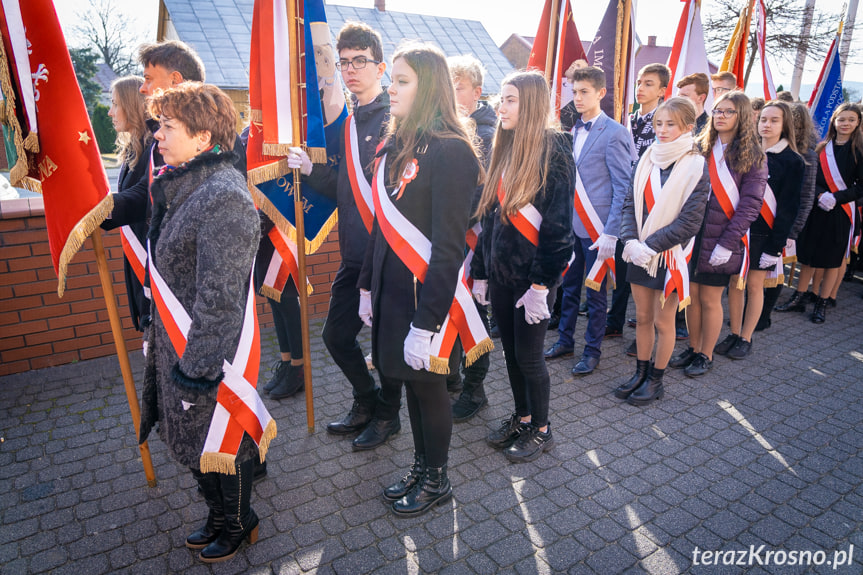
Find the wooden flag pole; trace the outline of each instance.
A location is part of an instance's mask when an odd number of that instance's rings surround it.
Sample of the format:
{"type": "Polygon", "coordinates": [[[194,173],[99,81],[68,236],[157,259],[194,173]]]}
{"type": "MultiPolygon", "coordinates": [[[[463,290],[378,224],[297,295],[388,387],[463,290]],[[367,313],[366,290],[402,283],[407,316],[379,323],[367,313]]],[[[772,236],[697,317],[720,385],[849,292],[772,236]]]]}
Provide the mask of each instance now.
{"type": "Polygon", "coordinates": [[[557,48],[560,5],[560,0],[552,0],[551,5],[551,12],[549,16],[549,24],[547,44],[545,70],[544,75],[550,87],[554,86],[554,78],[552,77],[554,64],[557,48]]]}
{"type": "MultiPolygon", "coordinates": [[[[301,169],[293,169],[293,185],[298,273],[298,279],[302,334],[302,344],[304,363],[305,398],[306,404],[308,433],[313,434],[315,429],[309,325],[308,310],[308,299],[305,251],[304,206],[301,190],[301,169]]],[[[294,61],[290,68],[292,135],[293,142],[297,143],[302,142],[299,67],[302,63],[298,36],[302,23],[298,15],[298,0],[286,0],[289,26],[289,52],[294,61]]]]}
{"type": "MultiPolygon", "coordinates": [[[[140,408],[132,374],[132,370],[124,337],[112,283],[103,245],[101,228],[97,227],[90,236],[92,241],[105,303],[123,379],[137,442],[140,435],[140,408]]],[[[148,486],[156,488],[157,482],[147,441],[139,444],[140,451],[148,486]]]]}

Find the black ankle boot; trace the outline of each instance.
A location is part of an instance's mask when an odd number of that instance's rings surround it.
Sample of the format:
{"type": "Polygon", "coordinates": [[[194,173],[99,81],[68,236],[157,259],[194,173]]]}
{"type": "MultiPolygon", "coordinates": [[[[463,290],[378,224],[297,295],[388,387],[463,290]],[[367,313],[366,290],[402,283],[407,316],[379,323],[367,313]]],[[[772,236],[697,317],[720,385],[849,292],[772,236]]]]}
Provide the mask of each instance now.
{"type": "Polygon", "coordinates": [[[663,382],[664,369],[658,369],[651,367],[650,372],[646,380],[627,398],[627,402],[632,405],[639,406],[647,405],[655,399],[659,399],[664,395],[663,382]]]}
{"type": "Polygon", "coordinates": [[[636,365],[636,372],[628,381],[622,384],[613,391],[615,397],[622,399],[626,399],[644,382],[648,375],[650,368],[650,360],[637,360],[636,365]]]}
{"type": "Polygon", "coordinates": [[[419,483],[403,497],[393,503],[391,509],[396,516],[409,517],[421,515],[427,511],[433,506],[443,504],[452,497],[452,488],[447,475],[447,465],[439,468],[427,467],[421,482],[419,483]]]}
{"type": "Polygon", "coordinates": [[[192,469],[192,473],[198,484],[200,492],[203,496],[209,510],[207,521],[203,526],[187,537],[185,545],[191,549],[202,549],[217,539],[224,526],[225,521],[219,476],[217,473],[202,473],[198,470],[192,469]]]}
{"type": "Polygon", "coordinates": [[[806,296],[803,292],[795,291],[790,300],[774,309],[780,312],[804,312],[806,308],[806,296]]]}
{"type": "Polygon", "coordinates": [[[810,319],[814,323],[820,324],[826,322],[826,310],[828,303],[827,299],[823,298],[818,298],[815,304],[815,306],[810,319]]]}
{"type": "Polygon", "coordinates": [[[220,484],[224,514],[224,526],[216,540],[209,544],[201,551],[200,558],[203,562],[213,563],[227,560],[234,556],[245,538],[251,544],[256,543],[258,536],[258,517],[250,506],[253,472],[253,461],[249,460],[236,466],[236,475],[217,474],[220,484]]]}
{"type": "Polygon", "coordinates": [[[425,455],[415,453],[415,457],[414,462],[409,471],[403,478],[394,484],[384,489],[383,496],[387,501],[394,502],[408,494],[417,484],[421,482],[426,468],[425,455]]]}
{"type": "Polygon", "coordinates": [[[272,372],[272,378],[264,385],[262,389],[265,393],[269,393],[273,389],[284,379],[287,377],[288,371],[291,365],[289,361],[282,361],[280,360],[275,368],[272,372]]]}
{"type": "Polygon", "coordinates": [[[284,399],[294,395],[304,388],[304,364],[299,365],[290,365],[285,375],[274,388],[269,391],[268,398],[276,400],[284,399]]]}

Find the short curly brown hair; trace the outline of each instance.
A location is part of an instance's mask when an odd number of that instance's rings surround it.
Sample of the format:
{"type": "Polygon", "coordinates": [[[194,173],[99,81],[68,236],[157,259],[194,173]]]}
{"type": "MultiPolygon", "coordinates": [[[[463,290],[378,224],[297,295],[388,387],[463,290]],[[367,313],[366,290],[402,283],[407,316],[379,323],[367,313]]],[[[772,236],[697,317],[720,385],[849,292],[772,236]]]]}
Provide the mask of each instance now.
{"type": "Polygon", "coordinates": [[[212,144],[218,145],[224,150],[228,151],[232,150],[236,137],[235,127],[237,119],[237,114],[231,99],[221,90],[214,85],[197,82],[185,82],[165,91],[159,90],[147,100],[148,111],[153,118],[164,116],[178,120],[184,127],[190,136],[206,131],[210,131],[212,144]]]}

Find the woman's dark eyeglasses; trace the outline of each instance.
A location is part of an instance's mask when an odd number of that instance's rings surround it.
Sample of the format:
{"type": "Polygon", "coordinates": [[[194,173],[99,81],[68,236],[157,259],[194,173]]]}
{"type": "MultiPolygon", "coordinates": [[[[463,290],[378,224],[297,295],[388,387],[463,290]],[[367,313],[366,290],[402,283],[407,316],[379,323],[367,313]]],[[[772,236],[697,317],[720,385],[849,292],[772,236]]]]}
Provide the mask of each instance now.
{"type": "Polygon", "coordinates": [[[731,117],[738,113],[737,111],[732,109],[722,110],[724,109],[713,109],[711,114],[715,117],[731,117]]]}
{"type": "Polygon", "coordinates": [[[335,65],[338,70],[347,70],[351,65],[356,70],[361,70],[365,68],[369,62],[375,65],[382,63],[362,56],[360,56],[351,60],[343,59],[338,60],[335,65]]]}

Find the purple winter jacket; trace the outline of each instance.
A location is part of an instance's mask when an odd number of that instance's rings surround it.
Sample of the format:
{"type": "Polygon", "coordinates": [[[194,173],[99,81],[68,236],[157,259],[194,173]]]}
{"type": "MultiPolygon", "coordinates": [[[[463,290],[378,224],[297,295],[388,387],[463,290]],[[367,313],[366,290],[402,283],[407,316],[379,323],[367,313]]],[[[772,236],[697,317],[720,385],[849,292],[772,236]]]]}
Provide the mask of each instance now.
{"type": "Polygon", "coordinates": [[[740,199],[731,221],[727,218],[712,189],[707,207],[707,211],[702,230],[702,239],[698,263],[698,271],[704,273],[737,274],[741,267],[744,247],[742,237],[758,217],[763,201],[763,197],[768,176],[768,169],[766,159],[760,168],[754,168],[742,176],[731,170],[731,174],[740,192],[740,199]],[[717,243],[732,251],[729,261],[718,267],[711,266],[708,261],[717,243]]]}

